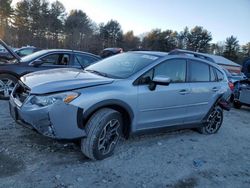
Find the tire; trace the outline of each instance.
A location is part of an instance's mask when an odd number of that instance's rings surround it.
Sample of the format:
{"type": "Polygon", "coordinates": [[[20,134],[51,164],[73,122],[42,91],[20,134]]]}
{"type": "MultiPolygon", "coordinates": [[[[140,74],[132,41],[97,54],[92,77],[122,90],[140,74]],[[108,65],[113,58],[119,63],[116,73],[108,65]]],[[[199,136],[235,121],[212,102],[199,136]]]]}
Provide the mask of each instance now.
{"type": "Polygon", "coordinates": [[[112,155],[119,140],[122,134],[122,128],[123,124],[122,117],[120,113],[112,109],[107,108],[103,108],[94,113],[89,120],[86,125],[85,132],[86,130],[87,137],[83,138],[81,141],[81,150],[84,155],[93,160],[101,160],[108,157],[112,155]]]}
{"type": "Polygon", "coordinates": [[[18,80],[17,78],[11,75],[7,74],[0,74],[0,99],[8,100],[11,93],[14,88],[14,87],[18,80]]]}
{"type": "Polygon", "coordinates": [[[243,106],[242,105],[239,101],[234,101],[233,104],[234,108],[239,109],[243,106]]]}
{"type": "Polygon", "coordinates": [[[198,128],[198,131],[203,134],[207,134],[208,135],[217,133],[221,126],[223,121],[223,110],[219,107],[218,106],[216,107],[209,113],[206,124],[205,125],[205,126],[198,128]]]}

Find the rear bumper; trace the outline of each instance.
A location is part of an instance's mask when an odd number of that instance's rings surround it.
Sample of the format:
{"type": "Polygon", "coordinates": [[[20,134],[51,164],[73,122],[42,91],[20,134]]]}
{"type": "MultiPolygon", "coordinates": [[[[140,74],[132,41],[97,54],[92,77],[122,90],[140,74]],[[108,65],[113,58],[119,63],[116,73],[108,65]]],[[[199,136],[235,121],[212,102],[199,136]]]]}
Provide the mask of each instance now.
{"type": "Polygon", "coordinates": [[[31,128],[37,130],[41,134],[45,136],[57,139],[74,139],[84,137],[86,136],[85,130],[81,128],[83,126],[79,125],[81,122],[81,117],[83,110],[75,106],[61,102],[59,101],[49,106],[44,107],[40,107],[33,105],[27,105],[24,103],[21,107],[16,103],[14,98],[11,96],[9,101],[9,105],[10,113],[13,119],[18,123],[26,127],[31,128]]]}

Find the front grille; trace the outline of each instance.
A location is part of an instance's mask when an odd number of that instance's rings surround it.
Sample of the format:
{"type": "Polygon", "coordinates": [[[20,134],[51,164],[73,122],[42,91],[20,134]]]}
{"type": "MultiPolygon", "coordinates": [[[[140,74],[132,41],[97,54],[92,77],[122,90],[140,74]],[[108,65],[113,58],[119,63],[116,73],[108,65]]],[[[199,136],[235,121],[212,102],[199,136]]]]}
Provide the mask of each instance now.
{"type": "Polygon", "coordinates": [[[30,93],[30,89],[26,86],[25,86],[20,80],[15,87],[14,91],[13,92],[13,97],[20,101],[22,103],[24,102],[29,95],[30,93]]]}

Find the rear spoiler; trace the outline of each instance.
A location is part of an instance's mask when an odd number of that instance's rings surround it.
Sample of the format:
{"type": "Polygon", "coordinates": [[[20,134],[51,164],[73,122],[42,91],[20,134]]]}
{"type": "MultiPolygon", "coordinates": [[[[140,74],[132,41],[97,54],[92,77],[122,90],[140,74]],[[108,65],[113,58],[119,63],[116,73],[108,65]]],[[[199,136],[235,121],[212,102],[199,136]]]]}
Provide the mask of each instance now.
{"type": "Polygon", "coordinates": [[[13,57],[19,61],[21,60],[21,57],[16,54],[4,41],[0,39],[0,43],[13,57]]]}

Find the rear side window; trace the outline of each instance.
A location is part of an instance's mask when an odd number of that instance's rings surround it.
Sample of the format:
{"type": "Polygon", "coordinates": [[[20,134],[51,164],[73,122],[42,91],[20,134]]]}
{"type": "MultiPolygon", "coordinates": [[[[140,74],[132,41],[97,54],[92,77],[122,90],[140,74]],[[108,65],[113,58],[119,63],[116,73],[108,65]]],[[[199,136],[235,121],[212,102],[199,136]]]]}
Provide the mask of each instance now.
{"type": "Polygon", "coordinates": [[[210,76],[209,65],[196,61],[191,61],[193,60],[189,61],[189,81],[192,82],[209,82],[210,80],[210,76]]]}
{"type": "Polygon", "coordinates": [[[224,76],[222,72],[217,69],[216,70],[217,77],[219,82],[224,80],[224,76]]]}
{"type": "Polygon", "coordinates": [[[164,62],[159,65],[155,67],[154,76],[161,75],[163,75],[169,77],[171,80],[171,82],[179,83],[181,82],[185,82],[186,74],[186,60],[182,59],[172,59],[174,60],[169,60],[165,62],[164,62]]]}
{"type": "Polygon", "coordinates": [[[86,67],[92,64],[97,61],[97,59],[93,57],[86,55],[84,55],[76,54],[74,58],[74,63],[75,65],[79,65],[79,63],[84,67],[86,67]]]}

